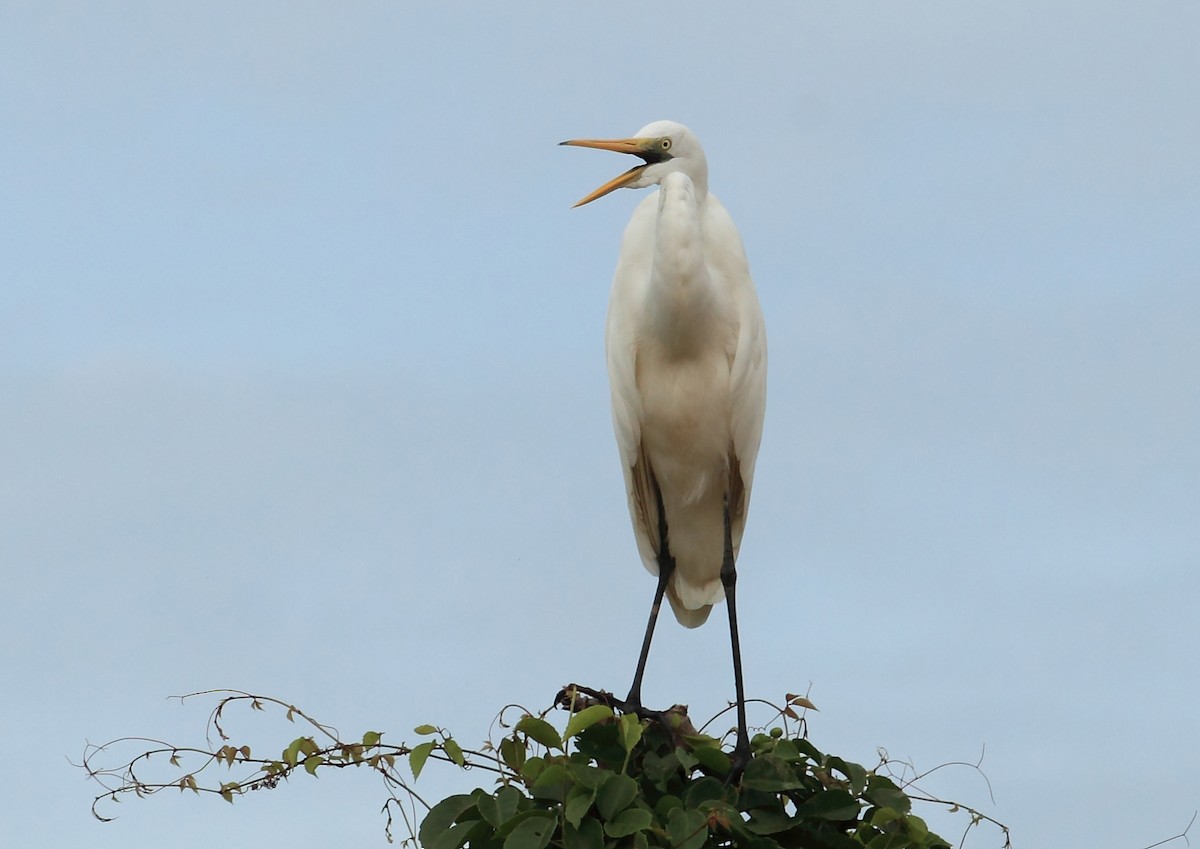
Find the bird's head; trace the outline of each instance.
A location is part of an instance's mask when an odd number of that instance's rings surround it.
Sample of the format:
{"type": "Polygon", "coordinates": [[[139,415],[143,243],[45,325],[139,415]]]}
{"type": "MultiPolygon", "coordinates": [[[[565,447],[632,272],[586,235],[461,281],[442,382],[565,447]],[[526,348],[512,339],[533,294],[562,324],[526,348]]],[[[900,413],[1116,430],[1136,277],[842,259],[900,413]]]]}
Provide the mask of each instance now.
{"type": "Polygon", "coordinates": [[[579,139],[564,141],[561,145],[595,148],[631,154],[641,158],[643,162],[596,189],[576,203],[576,207],[586,204],[619,188],[642,188],[660,183],[668,173],[681,172],[690,177],[696,188],[698,197],[703,198],[707,190],[707,166],[703,151],[696,137],[687,127],[672,121],[658,121],[645,126],[630,138],[609,140],[579,139]]]}

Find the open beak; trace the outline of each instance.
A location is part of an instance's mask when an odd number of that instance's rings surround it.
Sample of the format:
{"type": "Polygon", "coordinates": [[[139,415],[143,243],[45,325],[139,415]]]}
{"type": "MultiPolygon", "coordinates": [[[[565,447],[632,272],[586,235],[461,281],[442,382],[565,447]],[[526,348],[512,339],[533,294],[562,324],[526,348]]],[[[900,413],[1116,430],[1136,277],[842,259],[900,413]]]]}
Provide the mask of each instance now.
{"type": "MultiPolygon", "coordinates": [[[[651,139],[629,138],[614,140],[579,139],[563,141],[560,145],[586,147],[636,155],[646,158],[647,147],[655,141],[651,139]]],[[[632,182],[649,166],[651,160],[647,159],[645,163],[634,167],[598,188],[577,202],[574,207],[582,206],[632,182]]]]}

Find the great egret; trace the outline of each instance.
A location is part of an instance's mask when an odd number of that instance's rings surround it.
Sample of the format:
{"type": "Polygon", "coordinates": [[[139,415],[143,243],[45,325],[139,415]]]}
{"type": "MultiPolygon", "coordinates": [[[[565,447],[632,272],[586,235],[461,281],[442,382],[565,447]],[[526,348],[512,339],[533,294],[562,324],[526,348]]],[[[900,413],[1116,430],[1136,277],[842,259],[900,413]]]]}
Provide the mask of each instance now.
{"type": "Polygon", "coordinates": [[[625,230],[611,292],[605,335],[615,433],[620,453],[635,536],[644,564],[659,579],[627,704],[640,709],[642,678],[661,602],[665,594],[678,621],[691,629],[705,622],[714,603],[727,599],[737,703],[738,733],[731,775],[739,774],[750,755],[735,603],[736,559],[744,529],[765,410],[766,344],[764,322],[739,233],[722,204],[708,190],[707,160],[694,134],[681,124],[663,120],[647,125],[630,138],[614,140],[575,139],[561,144],[633,154],[644,161],[582,198],[575,206],[586,204],[619,188],[661,187],[637,206],[625,230]]]}

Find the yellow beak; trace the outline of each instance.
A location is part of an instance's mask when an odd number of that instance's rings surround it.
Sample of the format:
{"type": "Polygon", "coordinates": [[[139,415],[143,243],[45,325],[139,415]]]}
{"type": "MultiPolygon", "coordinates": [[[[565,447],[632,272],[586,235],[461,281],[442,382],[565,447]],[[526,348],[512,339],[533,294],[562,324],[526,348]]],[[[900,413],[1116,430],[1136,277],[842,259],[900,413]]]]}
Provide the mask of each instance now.
{"type": "MultiPolygon", "coordinates": [[[[563,141],[560,145],[586,147],[642,156],[650,145],[656,140],[650,139],[628,138],[615,140],[579,139],[563,141]]],[[[648,162],[634,167],[598,188],[574,204],[573,208],[584,205],[636,180],[649,164],[648,162]]]]}

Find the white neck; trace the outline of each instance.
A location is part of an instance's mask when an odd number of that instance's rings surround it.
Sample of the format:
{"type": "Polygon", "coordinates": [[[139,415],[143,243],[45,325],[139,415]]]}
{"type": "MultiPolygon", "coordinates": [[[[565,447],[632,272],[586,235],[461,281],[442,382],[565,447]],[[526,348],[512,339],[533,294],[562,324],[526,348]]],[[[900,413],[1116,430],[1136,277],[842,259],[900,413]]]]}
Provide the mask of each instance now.
{"type": "Polygon", "coordinates": [[[659,207],[650,290],[647,307],[650,331],[666,351],[678,356],[685,356],[705,343],[715,329],[710,327],[715,293],[703,253],[701,218],[703,200],[691,179],[683,172],[673,172],[663,178],[658,197],[659,207]]]}

